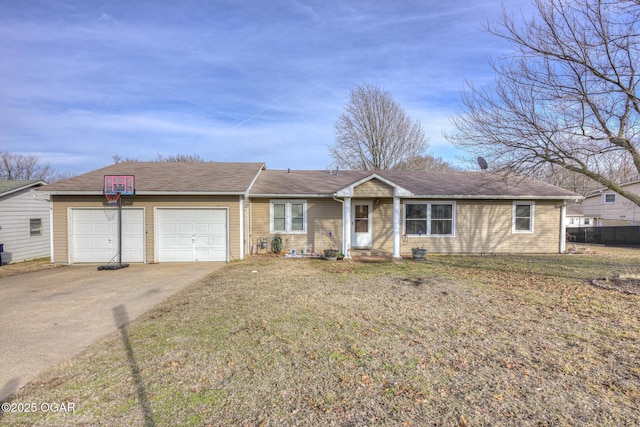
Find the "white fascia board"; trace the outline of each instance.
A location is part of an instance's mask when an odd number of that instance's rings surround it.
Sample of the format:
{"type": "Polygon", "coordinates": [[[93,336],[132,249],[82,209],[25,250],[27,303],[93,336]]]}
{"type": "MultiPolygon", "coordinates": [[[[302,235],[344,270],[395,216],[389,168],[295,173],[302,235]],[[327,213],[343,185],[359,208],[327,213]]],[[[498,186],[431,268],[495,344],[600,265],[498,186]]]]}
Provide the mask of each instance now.
{"type": "MultiPolygon", "coordinates": [[[[148,191],[136,191],[134,196],[151,195],[169,196],[176,195],[192,195],[215,196],[227,196],[231,195],[236,196],[245,194],[245,192],[193,192],[189,191],[181,192],[148,191]]],[[[104,191],[48,191],[52,195],[80,195],[84,196],[93,195],[97,195],[102,196],[104,191]]]]}
{"type": "Polygon", "coordinates": [[[103,195],[103,191],[54,191],[48,190],[49,195],[103,195]]]}
{"type": "Polygon", "coordinates": [[[349,186],[349,187],[344,188],[335,193],[335,196],[338,197],[353,197],[353,186],[349,186]]]}
{"type": "Polygon", "coordinates": [[[310,194],[305,194],[249,194],[249,197],[254,199],[265,198],[281,199],[286,198],[296,199],[299,198],[330,198],[334,196],[331,194],[310,194]]]}
{"type": "Polygon", "coordinates": [[[262,171],[266,169],[266,165],[263,163],[261,167],[245,192],[244,191],[245,197],[249,197],[252,189],[259,177],[262,171]]]}
{"type": "Polygon", "coordinates": [[[139,191],[135,190],[135,195],[160,195],[164,196],[179,195],[193,195],[214,196],[218,195],[223,196],[234,196],[245,195],[245,191],[223,192],[209,192],[199,191],[201,192],[193,191],[177,191],[173,192],[161,191],[139,191]]]}
{"type": "Polygon", "coordinates": [[[413,195],[411,196],[404,196],[404,198],[413,199],[440,199],[463,200],[540,200],[581,200],[583,196],[549,196],[521,195],[520,196],[514,195],[413,195]]]}
{"type": "Polygon", "coordinates": [[[4,196],[8,195],[28,189],[38,187],[45,185],[46,185],[46,182],[42,181],[39,181],[21,186],[20,187],[9,190],[0,194],[0,196],[4,196]]]}

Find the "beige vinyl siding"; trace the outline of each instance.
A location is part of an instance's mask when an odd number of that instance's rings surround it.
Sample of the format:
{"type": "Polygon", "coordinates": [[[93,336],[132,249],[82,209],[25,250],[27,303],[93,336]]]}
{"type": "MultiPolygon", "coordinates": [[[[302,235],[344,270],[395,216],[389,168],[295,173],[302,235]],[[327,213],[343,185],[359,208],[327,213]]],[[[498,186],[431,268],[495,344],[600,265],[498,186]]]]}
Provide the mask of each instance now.
{"type": "MultiPolygon", "coordinates": [[[[187,195],[183,196],[136,196],[123,198],[123,209],[130,207],[145,208],[145,262],[149,263],[154,262],[154,242],[155,234],[154,207],[214,207],[228,208],[228,234],[229,238],[228,247],[230,260],[241,259],[240,246],[240,217],[239,196],[196,196],[187,195]]],[[[68,216],[69,208],[105,207],[105,199],[101,196],[58,196],[52,196],[53,201],[54,245],[54,263],[69,263],[69,220],[68,216]]]]}
{"type": "Polygon", "coordinates": [[[509,200],[503,201],[473,201],[457,200],[456,206],[455,237],[410,237],[401,241],[401,254],[410,255],[412,247],[423,246],[430,253],[461,253],[465,254],[480,253],[558,253],[559,247],[561,209],[555,206],[560,203],[553,201],[535,201],[534,233],[512,233],[513,202],[509,200]]]}
{"type": "Polygon", "coordinates": [[[372,179],[365,182],[354,188],[353,197],[356,198],[392,198],[394,195],[394,190],[392,187],[377,179],[372,179]]]}
{"type": "MultiPolygon", "coordinates": [[[[293,234],[279,233],[283,241],[283,250],[294,249],[298,252],[311,249],[318,252],[331,247],[331,239],[328,234],[332,231],[332,238],[336,248],[340,250],[342,246],[342,204],[331,199],[318,199],[311,198],[305,199],[307,204],[307,234],[293,234]]],[[[270,201],[279,199],[275,198],[267,198],[263,199],[253,198],[251,202],[251,245],[255,245],[261,237],[271,239],[276,235],[270,233],[270,201]]],[[[284,196],[281,200],[295,200],[284,196]]]]}

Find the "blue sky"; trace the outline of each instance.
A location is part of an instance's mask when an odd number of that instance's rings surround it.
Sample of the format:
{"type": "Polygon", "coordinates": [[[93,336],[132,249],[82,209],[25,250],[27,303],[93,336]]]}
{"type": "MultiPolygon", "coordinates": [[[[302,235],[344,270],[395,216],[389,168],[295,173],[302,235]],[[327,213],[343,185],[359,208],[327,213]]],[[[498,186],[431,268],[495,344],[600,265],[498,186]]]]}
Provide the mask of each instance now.
{"type": "MultiPolygon", "coordinates": [[[[430,141],[429,153],[456,164],[464,153],[456,151],[441,134],[451,128],[450,119],[459,110],[458,99],[465,79],[482,86],[494,78],[487,59],[504,54],[510,46],[481,30],[486,20],[495,21],[502,2],[462,0],[382,1],[233,0],[127,1],[58,0],[34,1],[0,0],[0,136],[0,150],[37,156],[61,172],[83,173],[112,163],[112,154],[149,161],[158,155],[197,154],[210,161],[265,161],[269,169],[326,169],[331,162],[326,146],[334,142],[334,123],[349,99],[350,89],[361,83],[372,83],[390,92],[414,119],[420,120],[430,141]]],[[[526,0],[505,0],[505,7],[517,14],[530,3],[526,0]]]]}

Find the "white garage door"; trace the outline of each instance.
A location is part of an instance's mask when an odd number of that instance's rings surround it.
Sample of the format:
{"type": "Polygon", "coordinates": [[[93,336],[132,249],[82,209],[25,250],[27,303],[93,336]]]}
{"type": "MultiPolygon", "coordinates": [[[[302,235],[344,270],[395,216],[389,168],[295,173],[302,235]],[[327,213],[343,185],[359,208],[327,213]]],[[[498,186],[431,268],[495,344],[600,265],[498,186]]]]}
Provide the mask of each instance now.
{"type": "Polygon", "coordinates": [[[196,208],[158,208],[156,212],[156,235],[158,262],[215,261],[227,261],[227,210],[208,208],[204,209],[196,208]]]}
{"type": "MultiPolygon", "coordinates": [[[[107,209],[72,209],[71,245],[72,262],[78,263],[85,262],[97,263],[118,262],[118,211],[114,208],[107,209]]],[[[144,209],[122,209],[122,262],[144,262],[144,243],[145,239],[144,214],[144,209]]]]}

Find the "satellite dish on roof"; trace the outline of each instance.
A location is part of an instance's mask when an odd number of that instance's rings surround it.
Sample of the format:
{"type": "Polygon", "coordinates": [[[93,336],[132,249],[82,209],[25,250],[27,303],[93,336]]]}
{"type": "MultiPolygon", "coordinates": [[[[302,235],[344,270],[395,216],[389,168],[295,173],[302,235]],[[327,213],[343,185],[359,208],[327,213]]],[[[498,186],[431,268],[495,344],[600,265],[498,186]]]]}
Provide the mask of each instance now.
{"type": "Polygon", "coordinates": [[[480,166],[481,170],[487,170],[488,168],[488,164],[486,160],[482,157],[478,157],[477,160],[478,165],[480,166]]]}

